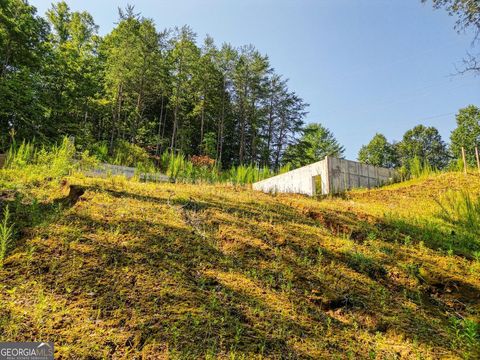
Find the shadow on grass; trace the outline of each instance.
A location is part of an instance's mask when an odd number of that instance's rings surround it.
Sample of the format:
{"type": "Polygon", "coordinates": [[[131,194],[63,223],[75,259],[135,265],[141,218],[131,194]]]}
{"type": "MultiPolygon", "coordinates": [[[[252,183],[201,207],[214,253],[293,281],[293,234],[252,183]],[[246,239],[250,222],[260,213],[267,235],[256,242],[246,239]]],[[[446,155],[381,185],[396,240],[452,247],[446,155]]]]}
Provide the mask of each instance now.
{"type": "MultiPolygon", "coordinates": [[[[192,358],[238,354],[248,358],[257,355],[273,358],[316,358],[345,353],[349,347],[352,356],[367,357],[376,351],[375,334],[399,333],[412,343],[433,347],[446,353],[454,352],[446,326],[448,319],[443,305],[430,301],[430,296],[419,288],[411,288],[393,281],[384,266],[395,262],[395,253],[387,260],[380,260],[355,252],[343,252],[340,247],[345,243],[363,244],[369,239],[385,237],[387,242],[394,242],[407,236],[406,230],[370,217],[362,218],[350,213],[332,212],[302,214],[292,207],[271,202],[260,207],[247,202],[197,197],[149,196],[87,187],[86,200],[55,218],[55,227],[40,229],[35,243],[37,255],[28,263],[22,255],[6,262],[5,271],[9,274],[7,286],[12,289],[22,281],[32,281],[56,297],[64,299],[68,310],[77,310],[80,316],[60,325],[62,329],[31,329],[45,336],[57,337],[60,346],[70,346],[75,356],[80,350],[94,353],[100,349],[106,357],[121,356],[135,358],[157,354],[159,348],[173,357],[192,358]],[[117,200],[100,208],[90,202],[98,190],[117,200]],[[295,225],[288,234],[279,234],[271,227],[275,224],[295,225]],[[142,210],[131,207],[129,213],[118,215],[114,210],[137,203],[143,204],[142,210]],[[137,210],[149,214],[142,220],[130,215],[137,210]],[[326,237],[334,235],[337,244],[328,244],[326,237]],[[362,346],[356,345],[359,337],[368,338],[362,346]],[[87,325],[94,323],[96,330],[92,333],[87,325]],[[412,301],[418,308],[412,312],[412,301]],[[398,229],[395,237],[389,233],[398,229]]],[[[394,349],[378,355],[397,355],[394,349]]],[[[14,340],[27,340],[20,333],[14,340]]],[[[2,301],[9,299],[4,293],[2,301]]]]}
{"type": "Polygon", "coordinates": [[[65,195],[48,202],[41,202],[34,197],[28,197],[20,192],[12,190],[8,190],[0,193],[0,214],[4,214],[4,209],[8,206],[10,213],[10,221],[14,228],[14,233],[15,237],[14,246],[21,246],[24,238],[31,229],[42,224],[47,225],[55,220],[66,210],[73,206],[85,192],[85,188],[74,185],[70,186],[66,182],[64,190],[65,195]]]}

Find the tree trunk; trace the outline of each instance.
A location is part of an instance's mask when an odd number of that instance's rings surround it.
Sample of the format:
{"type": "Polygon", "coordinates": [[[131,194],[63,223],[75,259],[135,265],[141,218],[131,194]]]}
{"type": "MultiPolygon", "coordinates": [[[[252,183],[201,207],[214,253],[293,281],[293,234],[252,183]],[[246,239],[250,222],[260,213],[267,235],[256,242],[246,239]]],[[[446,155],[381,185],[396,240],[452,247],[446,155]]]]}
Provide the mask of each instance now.
{"type": "Polygon", "coordinates": [[[180,81],[183,69],[183,46],[180,58],[179,67],[179,71],[177,75],[176,98],[175,96],[174,119],[172,134],[170,151],[173,154],[175,147],[176,143],[176,139],[178,124],[178,122],[179,100],[182,97],[180,96],[181,90],[180,81]]]}
{"type": "Polygon", "coordinates": [[[0,77],[3,78],[6,76],[7,70],[8,65],[10,60],[11,44],[11,41],[9,40],[6,46],[6,48],[3,62],[2,67],[1,75],[0,77]]]}
{"type": "Polygon", "coordinates": [[[114,151],[113,150],[114,137],[115,133],[116,126],[118,126],[120,122],[121,118],[120,117],[121,112],[123,85],[120,83],[118,86],[116,100],[116,104],[115,109],[113,112],[113,120],[111,132],[110,147],[110,152],[114,151]]]}
{"type": "Polygon", "coordinates": [[[165,133],[167,118],[167,107],[165,107],[164,112],[164,117],[163,124],[162,133],[161,137],[163,138],[165,137],[165,133]]]}
{"type": "Polygon", "coordinates": [[[283,137],[285,136],[285,122],[283,117],[282,119],[278,141],[276,154],[275,157],[275,163],[274,165],[275,169],[278,169],[279,167],[280,154],[282,149],[282,146],[284,141],[283,137]]]}
{"type": "Polygon", "coordinates": [[[256,117],[255,119],[256,114],[255,99],[252,99],[252,105],[251,103],[252,108],[251,125],[252,138],[251,143],[251,150],[250,159],[252,164],[256,162],[257,158],[256,160],[257,155],[256,153],[257,149],[256,146],[257,130],[256,117]]]}
{"type": "MultiPolygon", "coordinates": [[[[203,88],[203,97],[202,101],[201,120],[200,139],[200,146],[202,146],[204,137],[204,126],[205,116],[206,96],[207,91],[206,88],[207,86],[205,82],[204,81],[203,88]]],[[[202,151],[202,155],[203,153],[203,149],[201,149],[202,151]]]]}
{"type": "Polygon", "coordinates": [[[161,100],[161,109],[160,113],[158,131],[157,138],[157,142],[156,151],[155,153],[158,157],[159,153],[161,138],[161,133],[163,117],[164,105],[164,97],[162,93],[161,100]]]}
{"type": "Polygon", "coordinates": [[[217,143],[217,163],[221,165],[223,146],[223,132],[225,113],[225,93],[226,81],[224,78],[224,82],[222,96],[222,108],[221,117],[219,125],[217,143]]]}
{"type": "Polygon", "coordinates": [[[264,159],[264,166],[270,166],[270,150],[272,138],[273,128],[273,104],[274,100],[272,95],[270,102],[269,117],[268,123],[267,144],[267,148],[266,153],[264,159]]]}
{"type": "MultiPolygon", "coordinates": [[[[201,117],[201,121],[200,138],[200,147],[202,147],[204,135],[204,104],[202,106],[201,117]]],[[[203,155],[203,149],[201,149],[202,153],[203,155]]]]}
{"type": "Polygon", "coordinates": [[[240,132],[240,140],[239,157],[239,161],[240,165],[243,165],[244,156],[245,152],[245,137],[246,127],[245,104],[244,100],[247,99],[248,92],[248,88],[247,84],[245,84],[244,88],[244,99],[243,98],[240,103],[241,105],[241,109],[240,111],[241,115],[240,132]]]}

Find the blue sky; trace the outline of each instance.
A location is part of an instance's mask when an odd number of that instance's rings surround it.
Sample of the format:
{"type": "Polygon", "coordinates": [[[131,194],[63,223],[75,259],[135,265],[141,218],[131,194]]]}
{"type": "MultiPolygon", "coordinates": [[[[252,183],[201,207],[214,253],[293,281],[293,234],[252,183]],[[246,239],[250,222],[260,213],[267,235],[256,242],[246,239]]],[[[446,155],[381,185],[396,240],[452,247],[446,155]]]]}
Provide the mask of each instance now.
{"type": "MultiPolygon", "coordinates": [[[[320,122],[332,130],[338,139],[346,148],[346,158],[356,159],[360,146],[368,142],[376,132],[381,132],[390,140],[399,140],[405,131],[420,123],[437,127],[446,141],[455,125],[455,113],[461,108],[470,104],[480,106],[480,76],[466,75],[454,75],[466,51],[471,51],[471,34],[457,34],[453,29],[454,19],[442,10],[434,11],[429,4],[422,4],[418,0],[156,0],[66,0],[73,10],[87,10],[94,16],[102,34],[109,32],[117,19],[117,7],[124,7],[128,2],[145,16],[154,19],[159,29],[189,24],[201,39],[207,34],[213,36],[217,43],[228,42],[236,46],[252,44],[268,55],[277,72],[290,79],[289,86],[310,104],[307,122],[320,122]]],[[[52,1],[29,0],[43,15],[52,1]]]]}

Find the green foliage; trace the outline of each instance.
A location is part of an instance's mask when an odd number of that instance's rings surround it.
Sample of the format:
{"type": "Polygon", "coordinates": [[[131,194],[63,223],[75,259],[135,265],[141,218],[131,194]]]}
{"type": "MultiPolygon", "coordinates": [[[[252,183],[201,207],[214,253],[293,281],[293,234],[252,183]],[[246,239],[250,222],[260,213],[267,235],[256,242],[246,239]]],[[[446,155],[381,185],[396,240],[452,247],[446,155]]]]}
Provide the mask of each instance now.
{"type": "Polygon", "coordinates": [[[147,165],[151,163],[148,153],[142,148],[137,145],[128,142],[123,140],[120,140],[116,142],[111,159],[112,159],[114,164],[118,165],[129,166],[143,166],[147,165]]]}
{"type": "Polygon", "coordinates": [[[154,170],[154,165],[152,160],[146,150],[136,144],[132,144],[124,140],[119,140],[115,142],[110,154],[108,146],[105,141],[96,143],[89,147],[87,154],[91,153],[98,161],[117,165],[133,167],[137,168],[140,172],[148,172],[154,170]]]}
{"type": "Polygon", "coordinates": [[[202,142],[202,151],[203,153],[211,158],[215,158],[217,145],[216,135],[214,132],[210,132],[206,134],[205,135],[202,142]]]}
{"type": "Polygon", "coordinates": [[[32,143],[28,143],[23,141],[17,149],[13,144],[12,146],[7,154],[6,163],[6,167],[14,168],[18,168],[23,167],[35,160],[36,154],[35,145],[32,143]]]}
{"type": "Polygon", "coordinates": [[[454,336],[454,341],[453,346],[460,348],[464,346],[466,351],[465,350],[465,355],[476,346],[480,346],[480,324],[473,320],[466,318],[460,318],[451,316],[450,321],[450,329],[454,336]]]}
{"type": "Polygon", "coordinates": [[[313,123],[306,126],[301,137],[298,142],[288,147],[285,152],[283,160],[285,164],[290,163],[295,168],[297,168],[314,162],[323,160],[327,156],[342,157],[344,152],[344,147],[339,144],[332,132],[320,124],[313,123]]]}
{"type": "Polygon", "coordinates": [[[106,141],[102,141],[90,145],[89,147],[89,151],[96,156],[98,160],[103,162],[107,162],[111,161],[109,154],[108,143],[107,145],[106,141]]]}
{"type": "Polygon", "coordinates": [[[414,177],[420,177],[422,174],[423,168],[422,163],[419,157],[415,156],[414,158],[409,161],[409,166],[410,174],[414,177]]]}
{"type": "Polygon", "coordinates": [[[89,150],[85,150],[80,154],[80,158],[78,161],[78,168],[83,171],[88,170],[95,169],[99,164],[99,160],[96,156],[90,155],[90,154],[89,150]]]}
{"type": "Polygon", "coordinates": [[[422,125],[418,125],[405,133],[401,142],[397,144],[397,149],[401,164],[409,166],[409,164],[415,157],[419,158],[420,162],[424,164],[428,163],[431,167],[438,169],[442,169],[449,163],[449,155],[446,146],[441,137],[437,129],[433,127],[426,127],[422,125]]]}
{"type": "Polygon", "coordinates": [[[432,174],[435,173],[435,169],[432,168],[427,160],[425,160],[422,164],[422,160],[417,156],[416,156],[408,162],[408,172],[410,176],[411,177],[416,178],[427,177],[432,174]]]}
{"type": "Polygon", "coordinates": [[[371,258],[367,256],[360,252],[354,252],[348,254],[348,262],[350,266],[356,270],[369,276],[373,278],[381,277],[386,273],[385,269],[378,264],[371,258]]]}
{"type": "Polygon", "coordinates": [[[480,235],[480,196],[474,196],[469,193],[462,191],[458,192],[449,192],[443,196],[440,200],[436,200],[441,209],[440,213],[438,214],[440,218],[449,223],[458,227],[463,231],[467,233],[480,235]]]}
{"type": "Polygon", "coordinates": [[[182,154],[172,154],[168,151],[166,151],[161,155],[160,167],[160,171],[164,172],[173,180],[177,182],[186,182],[190,183],[205,182],[211,183],[218,182],[220,173],[218,168],[214,166],[199,166],[195,165],[182,154]]]}
{"type": "Polygon", "coordinates": [[[165,92],[163,77],[165,75],[164,60],[161,55],[160,45],[164,40],[162,35],[156,31],[155,25],[151,19],[143,18],[128,10],[125,12],[121,12],[118,24],[104,39],[100,47],[100,53],[104,61],[105,79],[104,77],[105,96],[112,109],[112,116],[109,131],[111,138],[118,139],[120,133],[127,133],[129,138],[133,143],[145,139],[144,132],[154,132],[154,127],[143,115],[148,107],[154,105],[156,96],[165,92]]]}
{"type": "Polygon", "coordinates": [[[233,167],[227,172],[228,176],[222,178],[225,181],[240,185],[250,184],[264,179],[273,176],[274,174],[270,169],[266,167],[260,168],[251,165],[249,166],[243,166],[233,167]]]}
{"type": "Polygon", "coordinates": [[[286,164],[281,167],[280,168],[278,172],[278,174],[282,174],[288,172],[292,170],[292,167],[290,163],[288,163],[286,164]]]}
{"type": "Polygon", "coordinates": [[[21,171],[25,177],[27,183],[32,182],[41,181],[47,178],[52,179],[59,178],[68,174],[77,167],[78,164],[74,162],[75,148],[72,142],[66,136],[60,144],[47,147],[44,146],[40,147],[36,146],[32,143],[22,142],[18,148],[12,146],[7,154],[6,168],[13,175],[17,171],[21,171]]]}
{"type": "Polygon", "coordinates": [[[464,166],[462,158],[461,157],[459,158],[454,158],[450,161],[449,165],[445,168],[446,171],[459,172],[463,172],[464,170],[464,166]]]}
{"type": "Polygon", "coordinates": [[[43,60],[45,53],[44,43],[47,39],[47,25],[46,21],[36,16],[36,9],[23,0],[1,0],[0,5],[0,52],[1,56],[0,67],[0,120],[0,150],[6,150],[8,146],[8,137],[9,131],[13,126],[20,138],[35,135],[46,127],[38,117],[42,114],[45,97],[40,75],[43,60]]]}
{"type": "Polygon", "coordinates": [[[377,133],[369,143],[361,148],[358,155],[358,159],[360,162],[376,166],[388,168],[395,168],[398,164],[398,160],[397,155],[395,150],[395,146],[389,143],[384,135],[377,133]]]}
{"type": "MultiPolygon", "coordinates": [[[[98,50],[100,39],[97,34],[98,28],[89,12],[72,11],[64,0],[52,5],[45,15],[52,30],[46,43],[49,55],[44,59],[42,70],[47,101],[44,105],[48,112],[44,120],[48,127],[42,131],[42,135],[55,140],[64,134],[75,136],[77,144],[88,145],[95,137],[95,125],[88,121],[90,114],[95,116],[94,107],[89,105],[96,102],[102,86],[99,82],[103,75],[98,50]]],[[[97,106],[96,110],[101,110],[97,106]]]]}
{"type": "Polygon", "coordinates": [[[208,35],[201,46],[197,43],[197,35],[187,26],[169,31],[158,31],[153,21],[136,13],[131,6],[119,11],[119,18],[113,30],[104,37],[98,36],[98,28],[90,14],[84,11],[72,11],[64,0],[53,4],[43,19],[35,15],[35,8],[22,0],[2,0],[0,10],[0,53],[2,57],[0,76],[0,150],[6,150],[10,146],[8,133],[14,129],[19,140],[36,138],[39,144],[53,144],[65,135],[74,136],[80,149],[88,149],[102,161],[109,161],[117,142],[125,140],[150,150],[155,147],[157,155],[168,149],[175,153],[182,152],[186,157],[198,154],[207,155],[225,170],[234,164],[259,164],[278,169],[285,148],[301,129],[307,104],[287,87],[287,82],[271,68],[268,57],[250,45],[236,48],[226,43],[219,49],[208,35]]]}
{"type": "Polygon", "coordinates": [[[450,138],[451,143],[450,148],[454,158],[462,160],[461,148],[464,146],[467,163],[471,166],[476,166],[475,147],[480,145],[480,109],[475,106],[471,105],[460,110],[456,116],[457,127],[452,132],[450,138]]]}
{"type": "Polygon", "coordinates": [[[14,225],[15,224],[11,223],[9,208],[7,204],[4,209],[3,214],[3,218],[0,224],[0,268],[2,267],[5,258],[12,244],[13,239],[14,225]]]}
{"type": "Polygon", "coordinates": [[[168,150],[162,154],[160,162],[160,171],[165,173],[172,179],[177,182],[196,183],[200,182],[213,183],[223,182],[224,183],[230,183],[238,185],[244,185],[253,183],[275,175],[276,174],[267,167],[258,167],[250,165],[249,166],[241,165],[237,167],[233,166],[228,170],[222,171],[216,166],[200,166],[193,163],[182,154],[176,154],[172,155],[168,150]]]}

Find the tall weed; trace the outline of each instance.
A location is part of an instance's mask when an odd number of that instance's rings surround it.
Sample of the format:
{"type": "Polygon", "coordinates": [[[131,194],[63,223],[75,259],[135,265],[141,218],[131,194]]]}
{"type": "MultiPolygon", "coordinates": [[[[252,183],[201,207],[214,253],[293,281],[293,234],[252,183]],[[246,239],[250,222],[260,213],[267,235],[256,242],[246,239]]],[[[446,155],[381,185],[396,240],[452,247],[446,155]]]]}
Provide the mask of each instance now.
{"type": "Polygon", "coordinates": [[[273,176],[274,172],[267,167],[257,167],[252,165],[248,165],[233,166],[229,169],[225,171],[221,171],[217,164],[209,165],[199,165],[186,158],[182,153],[176,154],[166,151],[160,157],[159,162],[160,170],[167,174],[171,179],[177,182],[199,183],[197,182],[217,183],[221,182],[226,183],[231,183],[237,185],[243,185],[248,184],[273,176]]]}
{"type": "Polygon", "coordinates": [[[10,220],[10,215],[9,206],[5,206],[3,214],[3,219],[0,223],[0,267],[2,267],[3,263],[8,251],[11,246],[13,241],[14,225],[10,220]]]}
{"type": "Polygon", "coordinates": [[[436,200],[440,208],[439,217],[446,222],[456,226],[467,232],[480,234],[480,195],[472,195],[465,191],[460,191],[458,192],[447,192],[440,200],[436,200]]]}
{"type": "Polygon", "coordinates": [[[426,159],[423,163],[418,156],[416,156],[412,159],[411,159],[408,165],[410,176],[413,178],[417,178],[428,177],[428,176],[437,172],[435,168],[434,169],[426,159]]]}
{"type": "Polygon", "coordinates": [[[73,142],[69,139],[65,137],[60,144],[49,147],[39,147],[31,143],[23,141],[18,147],[12,146],[8,151],[5,169],[2,170],[2,175],[6,178],[13,178],[21,181],[25,183],[37,183],[46,179],[55,179],[69,174],[78,164],[74,161],[75,149],[73,142]]]}

